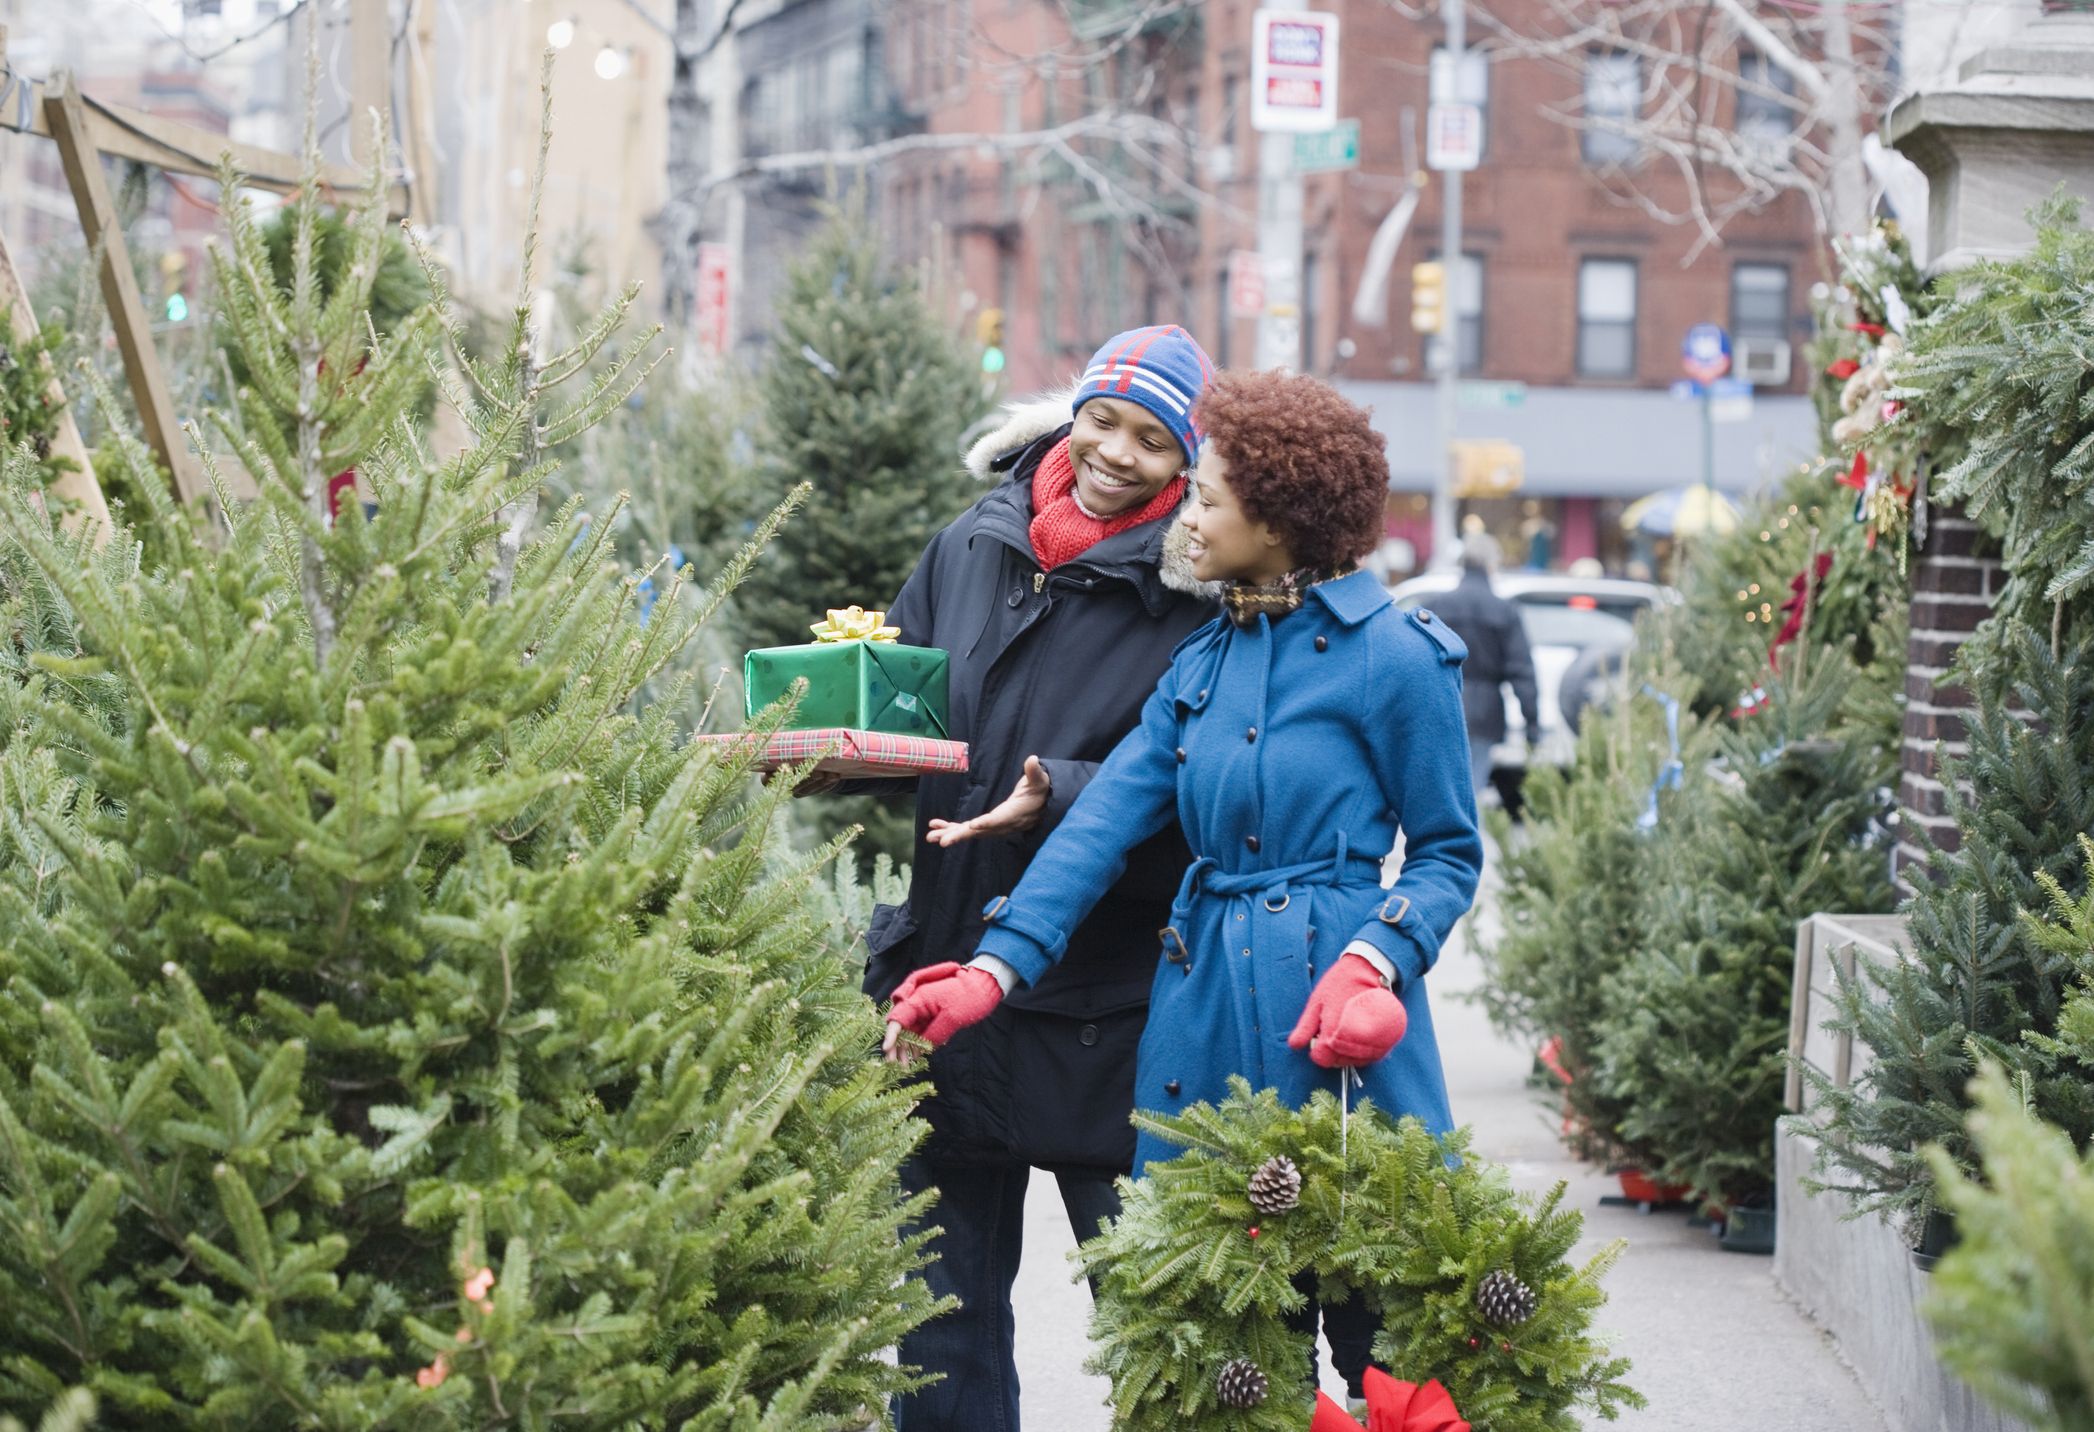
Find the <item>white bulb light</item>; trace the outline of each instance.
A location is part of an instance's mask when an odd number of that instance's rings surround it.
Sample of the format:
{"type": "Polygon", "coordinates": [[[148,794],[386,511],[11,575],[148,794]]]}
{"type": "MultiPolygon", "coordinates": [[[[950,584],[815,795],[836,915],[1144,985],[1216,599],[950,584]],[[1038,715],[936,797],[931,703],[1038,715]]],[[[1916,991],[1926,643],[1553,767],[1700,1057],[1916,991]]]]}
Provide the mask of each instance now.
{"type": "Polygon", "coordinates": [[[553,49],[564,49],[570,45],[575,37],[576,27],[572,19],[561,19],[553,22],[548,28],[546,36],[547,42],[553,49]]]}
{"type": "Polygon", "coordinates": [[[624,56],[617,50],[607,45],[599,50],[594,62],[595,73],[602,79],[611,80],[618,78],[625,71],[626,63],[624,56]]]}

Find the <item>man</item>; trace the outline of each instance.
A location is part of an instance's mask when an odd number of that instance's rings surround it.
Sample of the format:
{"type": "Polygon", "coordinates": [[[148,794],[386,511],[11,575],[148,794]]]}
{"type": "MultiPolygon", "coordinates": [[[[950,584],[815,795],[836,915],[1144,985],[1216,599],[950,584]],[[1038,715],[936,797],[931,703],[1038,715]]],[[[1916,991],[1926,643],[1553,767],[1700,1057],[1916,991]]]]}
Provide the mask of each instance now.
{"type": "Polygon", "coordinates": [[[1464,666],[1463,704],[1470,749],[1472,783],[1479,797],[1490,784],[1492,747],[1506,739],[1507,725],[1502,687],[1509,683],[1518,702],[1530,741],[1539,735],[1539,699],[1530,646],[1517,606],[1496,593],[1490,580],[1500,561],[1499,545],[1488,533],[1474,532],[1463,539],[1461,551],[1462,578],[1453,591],[1429,603],[1430,609],[1466,643],[1469,655],[1464,666]]]}
{"type": "MultiPolygon", "coordinates": [[[[888,614],[904,641],[950,653],[950,733],[970,744],[969,770],[916,781],[918,832],[909,903],[874,912],[865,992],[882,1002],[913,972],[973,957],[990,899],[1009,890],[1106,756],[1133,727],[1177,645],[1216,614],[1215,595],[1191,576],[1184,531],[1175,520],[1200,443],[1191,409],[1214,370],[1184,329],[1164,325],[1124,333],[1101,348],[1072,394],[1014,409],[1008,423],[969,453],[969,468],[995,487],[933,540],[888,614]],[[931,844],[926,832],[959,826],[982,838],[955,845],[931,844]],[[1004,799],[1022,779],[1027,801],[1004,799]]],[[[929,1141],[902,1173],[910,1189],[939,1191],[929,1219],[942,1228],[925,1280],[962,1307],[903,1338],[899,1358],[941,1379],[893,1407],[901,1432],[1017,1432],[1019,1415],[1010,1295],[1021,1252],[1025,1190],[1033,1167],[1054,1173],[1076,1235],[1089,1239],[1119,1208],[1112,1180],[1132,1167],[1134,1062],[1170,902],[1190,855],[1175,824],[1131,854],[1125,873],[1075,935],[1055,976],[1011,995],[993,1017],[930,1058],[929,1141]]]]}

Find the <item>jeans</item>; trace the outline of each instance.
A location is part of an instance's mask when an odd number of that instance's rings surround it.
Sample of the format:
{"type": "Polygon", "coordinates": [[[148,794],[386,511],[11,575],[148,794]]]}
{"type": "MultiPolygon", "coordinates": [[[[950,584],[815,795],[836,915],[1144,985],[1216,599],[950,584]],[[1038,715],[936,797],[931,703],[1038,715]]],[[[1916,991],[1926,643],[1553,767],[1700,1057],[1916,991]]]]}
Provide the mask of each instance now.
{"type": "MultiPolygon", "coordinates": [[[[941,1164],[918,1156],[902,1165],[901,1181],[912,1194],[934,1186],[941,1195],[926,1217],[943,1230],[928,1248],[937,1258],[921,1274],[934,1294],[958,1296],[960,1307],[917,1328],[900,1341],[899,1360],[943,1379],[892,1403],[896,1432],[1019,1432],[1019,1381],[1013,1354],[1014,1321],[1010,1298],[1022,1251],[1025,1194],[1032,1169],[1022,1162],[941,1164]]],[[[1101,1221],[1117,1216],[1121,1205],[1109,1172],[1055,1174],[1072,1228],[1080,1242],[1097,1236],[1101,1221]]]]}

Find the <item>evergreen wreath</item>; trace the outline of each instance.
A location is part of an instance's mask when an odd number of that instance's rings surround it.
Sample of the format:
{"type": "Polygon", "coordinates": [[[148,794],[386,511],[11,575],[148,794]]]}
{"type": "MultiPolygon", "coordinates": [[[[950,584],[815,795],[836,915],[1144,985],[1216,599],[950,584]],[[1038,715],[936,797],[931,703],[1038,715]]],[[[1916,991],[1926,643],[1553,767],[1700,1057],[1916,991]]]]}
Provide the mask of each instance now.
{"type": "Polygon", "coordinates": [[[1605,1298],[1598,1279],[1623,1248],[1617,1241],[1580,1268],[1566,1261],[1582,1230],[1582,1215],[1562,1208],[1563,1185],[1538,1198],[1513,1191],[1500,1168],[1469,1157],[1465,1131],[1436,1139],[1415,1117],[1394,1122],[1364,1101],[1347,1116],[1334,1095],[1320,1092],[1299,1110],[1235,1077],[1221,1106],[1199,1104],[1174,1117],[1136,1112],[1136,1125],[1187,1150],[1122,1184],[1123,1215],[1076,1254],[1097,1285],[1089,1369],[1112,1379],[1113,1432],[1303,1432],[1316,1396],[1312,1342],[1286,1325],[1312,1283],[1325,1303],[1365,1297],[1379,1314],[1375,1360],[1401,1381],[1440,1380],[1476,1432],[1575,1432],[1581,1407],[1608,1421],[1644,1399],[1621,1381],[1630,1366],[1594,1336],[1590,1322],[1605,1298]],[[1259,1213],[1252,1199],[1253,1177],[1278,1157],[1300,1172],[1299,1202],[1279,1213],[1259,1213]],[[1511,1325],[1496,1324],[1478,1307],[1478,1289],[1503,1290],[1515,1284],[1531,1294],[1532,1314],[1511,1325]],[[1247,1382],[1253,1368],[1268,1387],[1255,1401],[1235,1395],[1247,1382]]]}

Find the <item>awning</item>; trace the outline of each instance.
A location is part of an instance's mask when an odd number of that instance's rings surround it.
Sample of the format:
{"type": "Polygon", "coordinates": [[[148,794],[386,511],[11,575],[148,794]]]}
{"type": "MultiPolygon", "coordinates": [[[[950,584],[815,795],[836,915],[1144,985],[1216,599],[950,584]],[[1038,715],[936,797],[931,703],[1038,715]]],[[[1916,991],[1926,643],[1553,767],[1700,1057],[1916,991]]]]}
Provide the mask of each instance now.
{"type": "MultiPolygon", "coordinates": [[[[1701,481],[1702,428],[1699,404],[1662,390],[1533,387],[1514,406],[1461,406],[1456,427],[1457,437],[1503,439],[1523,448],[1525,478],[1518,495],[1632,498],[1701,481]]],[[[1770,485],[1818,452],[1818,425],[1813,405],[1805,395],[1755,396],[1748,420],[1715,426],[1714,483],[1721,491],[1743,495],[1770,485]]],[[[1393,489],[1405,492],[1430,492],[1436,484],[1436,391],[1432,384],[1340,380],[1333,385],[1350,400],[1371,410],[1375,427],[1387,436],[1393,489]]],[[[1500,393],[1507,385],[1482,383],[1478,389],[1500,393]]]]}

